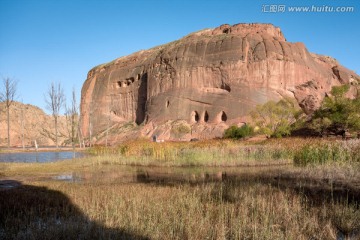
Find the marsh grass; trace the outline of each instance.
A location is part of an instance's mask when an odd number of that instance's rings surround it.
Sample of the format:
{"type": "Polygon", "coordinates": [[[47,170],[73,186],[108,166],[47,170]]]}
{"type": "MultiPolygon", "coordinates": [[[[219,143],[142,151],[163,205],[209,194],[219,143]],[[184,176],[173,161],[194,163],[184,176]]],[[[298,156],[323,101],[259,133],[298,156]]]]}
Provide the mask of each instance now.
{"type": "Polygon", "coordinates": [[[116,147],[108,148],[98,146],[89,150],[90,154],[101,156],[110,164],[138,165],[155,166],[229,166],[252,165],[258,165],[281,164],[290,163],[292,158],[292,151],[280,146],[270,145],[249,145],[242,142],[229,140],[227,141],[209,141],[193,143],[185,142],[176,142],[156,143],[145,141],[138,141],[125,143],[116,147]]]}
{"type": "MultiPolygon", "coordinates": [[[[125,229],[128,234],[137,232],[138,236],[131,235],[129,239],[139,239],[145,237],[151,239],[325,239],[335,239],[339,229],[345,232],[351,232],[359,228],[359,206],[336,203],[326,203],[319,207],[310,205],[305,195],[288,190],[282,190],[276,187],[256,182],[223,182],[195,185],[183,184],[172,186],[157,184],[118,184],[114,185],[100,184],[76,184],[52,182],[31,182],[34,188],[46,188],[48,192],[45,199],[31,197],[40,205],[52,205],[49,211],[58,213],[54,215],[46,212],[40,215],[36,208],[24,208],[21,214],[14,212],[10,209],[4,213],[2,225],[0,229],[0,236],[12,236],[12,239],[35,239],[40,236],[51,236],[56,238],[89,239],[96,237],[112,239],[121,239],[114,229],[125,229]],[[61,203],[53,203],[54,199],[53,192],[62,193],[69,201],[61,203]],[[18,225],[13,224],[15,218],[18,225]]],[[[17,198],[25,202],[28,195],[17,198]]],[[[0,206],[7,202],[2,199],[0,206]]],[[[14,197],[21,193],[14,192],[14,197]]]]}
{"type": "Polygon", "coordinates": [[[344,163],[360,163],[360,140],[347,140],[349,141],[344,141],[322,142],[314,144],[306,144],[297,151],[294,155],[294,164],[298,166],[314,165],[321,164],[344,163]]]}
{"type": "MultiPolygon", "coordinates": [[[[108,176],[117,167],[127,170],[128,166],[157,166],[161,167],[184,166],[196,166],[197,171],[205,166],[231,166],[291,163],[294,156],[306,146],[312,144],[319,144],[329,157],[335,157],[328,146],[335,146],[345,152],[335,156],[339,161],[325,161],[326,165],[317,160],[305,167],[291,167],[287,174],[295,175],[293,182],[298,183],[297,179],[311,179],[331,181],[341,180],[356,187],[359,180],[359,165],[352,165],[358,158],[357,151],[360,143],[355,141],[349,142],[323,141],[311,139],[285,139],[263,143],[250,143],[234,141],[213,141],[193,143],[154,143],[143,141],[131,142],[112,148],[98,147],[91,149],[94,156],[82,159],[36,164],[22,163],[0,164],[1,176],[10,179],[23,179],[21,187],[7,190],[0,190],[0,239],[335,239],[340,236],[355,236],[360,230],[360,216],[359,199],[348,200],[346,195],[335,198],[332,187],[327,196],[316,196],[317,202],[301,187],[285,187],[276,182],[275,175],[264,179],[265,172],[258,173],[257,177],[230,182],[230,176],[216,182],[184,182],[168,184],[164,181],[120,183],[101,178],[95,181],[73,183],[56,181],[48,177],[44,182],[41,177],[46,177],[65,172],[101,172],[108,176]]],[[[251,168],[255,173],[257,168],[251,168]]]]}

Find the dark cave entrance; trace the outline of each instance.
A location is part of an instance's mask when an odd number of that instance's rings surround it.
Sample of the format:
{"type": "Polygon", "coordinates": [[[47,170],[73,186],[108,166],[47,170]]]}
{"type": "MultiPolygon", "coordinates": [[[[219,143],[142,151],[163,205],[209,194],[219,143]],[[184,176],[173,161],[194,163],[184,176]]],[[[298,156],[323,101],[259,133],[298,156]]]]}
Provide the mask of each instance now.
{"type": "Polygon", "coordinates": [[[227,120],[227,116],[225,112],[223,110],[221,113],[221,120],[222,122],[226,122],[227,120]]]}
{"type": "Polygon", "coordinates": [[[191,114],[191,121],[194,122],[199,122],[200,118],[198,112],[197,111],[193,111],[191,114]]]}
{"type": "Polygon", "coordinates": [[[203,117],[204,122],[208,122],[209,118],[208,112],[206,110],[204,113],[204,119],[203,117]]]}
{"type": "Polygon", "coordinates": [[[138,97],[136,113],[136,117],[135,122],[139,125],[144,122],[146,114],[145,115],[146,111],[147,93],[147,84],[148,78],[147,73],[144,73],[140,78],[140,85],[138,89],[138,97]]]}

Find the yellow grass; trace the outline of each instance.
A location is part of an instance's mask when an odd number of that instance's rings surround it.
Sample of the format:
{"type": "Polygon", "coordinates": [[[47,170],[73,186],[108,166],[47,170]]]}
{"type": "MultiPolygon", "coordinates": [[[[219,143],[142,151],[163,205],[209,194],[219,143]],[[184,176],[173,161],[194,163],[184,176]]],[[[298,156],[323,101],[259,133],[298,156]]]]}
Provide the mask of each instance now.
{"type": "MultiPolygon", "coordinates": [[[[94,236],[117,239],[117,235],[126,232],[132,238],[148,237],[152,239],[299,239],[335,239],[339,228],[353,230],[359,227],[359,209],[355,206],[339,203],[328,204],[320,206],[313,206],[307,203],[306,197],[288,190],[283,190],[256,182],[249,184],[214,183],[194,186],[184,184],[173,186],[146,184],[77,184],[53,182],[29,182],[35,192],[42,187],[46,187],[47,191],[42,190],[42,195],[49,198],[47,203],[49,208],[53,200],[51,195],[45,192],[55,191],[60,192],[63,198],[67,199],[65,205],[57,206],[57,213],[65,217],[45,216],[39,220],[37,208],[28,208],[24,202],[23,212],[30,221],[30,226],[23,229],[18,226],[7,226],[13,221],[5,218],[5,228],[13,227],[16,235],[13,239],[21,239],[16,236],[31,236],[43,238],[44,231],[36,226],[35,221],[41,221],[44,228],[49,229],[45,235],[49,237],[62,238],[58,234],[68,234],[66,238],[77,239],[80,233],[86,239],[93,237],[87,232],[90,227],[94,236]],[[75,223],[78,225],[76,231],[66,229],[58,230],[75,223]],[[70,210],[75,206],[79,211],[70,210]],[[55,217],[59,223],[54,222],[55,217]],[[75,211],[76,215],[72,216],[75,211]]],[[[19,197],[22,193],[15,192],[13,197],[19,197]]],[[[17,219],[22,223],[23,219],[17,219]]]]}
{"type": "Polygon", "coordinates": [[[95,149],[98,155],[82,159],[62,161],[51,163],[0,163],[0,179],[21,180],[21,186],[11,189],[0,189],[0,239],[335,239],[342,234],[357,234],[360,229],[360,217],[359,202],[344,195],[335,196],[337,189],[327,189],[328,184],[300,186],[283,183],[275,179],[290,177],[294,184],[301,180],[313,180],[317,184],[327,181],[341,181],[347,186],[353,186],[352,193],[358,196],[360,191],[355,186],[360,182],[359,165],[346,163],[302,168],[290,166],[274,174],[256,167],[246,169],[236,178],[227,177],[215,182],[183,182],[161,180],[157,181],[140,181],[122,182],[108,175],[115,173],[132,171],[138,167],[143,170],[145,166],[158,166],[169,170],[177,166],[197,166],[198,172],[206,166],[219,167],[239,166],[290,163],[293,152],[304,144],[320,140],[310,140],[299,139],[295,141],[286,139],[278,141],[268,141],[264,143],[253,143],[225,141],[215,141],[192,143],[170,143],[160,144],[145,142],[133,142],[111,149],[95,149]],[[80,174],[99,173],[107,177],[77,182],[55,181],[52,177],[64,173],[80,174]],[[318,188],[325,190],[324,197],[309,194],[318,188]],[[310,193],[304,188],[310,187],[310,193]]]}

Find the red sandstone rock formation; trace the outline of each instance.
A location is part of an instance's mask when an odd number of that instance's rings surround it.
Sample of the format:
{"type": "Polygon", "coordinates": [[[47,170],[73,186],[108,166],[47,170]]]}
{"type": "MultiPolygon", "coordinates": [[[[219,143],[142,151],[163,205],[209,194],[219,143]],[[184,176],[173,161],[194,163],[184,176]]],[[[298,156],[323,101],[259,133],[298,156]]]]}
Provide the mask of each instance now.
{"type": "Polygon", "coordinates": [[[127,137],[159,135],[165,139],[183,137],[187,139],[194,137],[200,138],[220,136],[229,124],[239,124],[246,120],[246,116],[256,105],[287,96],[295,98],[304,111],[308,114],[318,107],[326,93],[330,91],[332,86],[347,83],[358,84],[360,77],[353,72],[341,66],[335,59],[310,53],[302,43],[291,43],[286,41],[280,29],[270,24],[237,24],[233,26],[223,25],[214,29],[207,29],[194,33],[174,42],[119,58],[109,63],[98,66],[90,70],[82,89],[81,108],[82,131],[85,136],[89,136],[90,129],[100,142],[104,138],[106,129],[110,129],[113,141],[119,141],[127,137]],[[140,129],[130,122],[145,126],[140,129]]]}

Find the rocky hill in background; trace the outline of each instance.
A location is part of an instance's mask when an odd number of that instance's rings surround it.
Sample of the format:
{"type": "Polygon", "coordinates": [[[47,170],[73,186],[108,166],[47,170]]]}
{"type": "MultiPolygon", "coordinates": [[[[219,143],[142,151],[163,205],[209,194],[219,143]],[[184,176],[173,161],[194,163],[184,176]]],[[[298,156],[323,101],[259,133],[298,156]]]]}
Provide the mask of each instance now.
{"type": "MultiPolygon", "coordinates": [[[[33,146],[36,139],[38,146],[55,146],[55,134],[53,117],[51,115],[47,115],[44,111],[37,107],[29,104],[23,104],[15,101],[10,108],[10,134],[11,146],[22,146],[22,133],[24,136],[24,143],[26,147],[33,146]]],[[[7,146],[7,117],[4,103],[0,103],[0,146],[7,146]]],[[[69,138],[65,116],[61,116],[59,119],[59,145],[64,145],[69,138]]]]}
{"type": "Polygon", "coordinates": [[[100,65],[90,70],[82,89],[81,100],[81,128],[85,137],[93,136],[93,141],[103,143],[108,137],[113,143],[130,138],[157,136],[161,139],[180,139],[220,137],[229,125],[240,124],[249,121],[248,113],[258,104],[262,104],[270,100],[278,100],[284,97],[289,97],[296,100],[305,113],[310,114],[319,107],[322,100],[333,86],[344,84],[358,84],[360,77],[352,71],[342,66],[334,58],[310,53],[303,43],[288,42],[279,28],[269,24],[238,24],[231,26],[226,24],[214,29],[208,29],[193,33],[179,40],[147,50],[140,51],[130,55],[116,59],[109,63],[100,65]]]}

